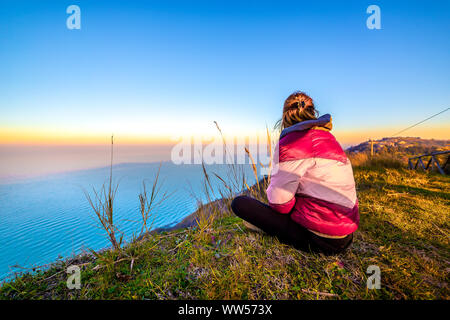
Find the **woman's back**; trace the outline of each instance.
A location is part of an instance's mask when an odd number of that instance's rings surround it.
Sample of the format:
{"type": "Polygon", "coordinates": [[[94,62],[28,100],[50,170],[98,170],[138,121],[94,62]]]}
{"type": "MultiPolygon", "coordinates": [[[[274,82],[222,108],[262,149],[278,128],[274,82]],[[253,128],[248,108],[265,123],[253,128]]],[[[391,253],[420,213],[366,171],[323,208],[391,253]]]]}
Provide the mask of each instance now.
{"type": "Polygon", "coordinates": [[[247,196],[236,197],[232,203],[232,210],[240,217],[266,232],[276,236],[281,240],[302,249],[331,253],[343,252],[353,240],[353,232],[358,228],[359,222],[358,204],[351,164],[342,148],[330,132],[332,128],[331,116],[327,114],[319,117],[313,101],[308,95],[302,92],[294,92],[285,100],[282,117],[278,123],[282,130],[279,142],[274,151],[273,167],[269,186],[266,192],[269,205],[247,196]]]}
{"type": "MultiPolygon", "coordinates": [[[[309,159],[313,160],[312,164],[304,174],[300,180],[297,192],[320,199],[327,200],[348,207],[354,207],[356,200],[355,184],[351,164],[349,160],[339,144],[331,133],[327,130],[306,128],[303,126],[302,130],[296,131],[292,131],[281,139],[278,147],[280,151],[279,162],[309,159]]],[[[316,120],[320,122],[323,117],[331,121],[330,115],[325,115],[316,120]]],[[[315,126],[315,120],[310,123],[311,128],[315,126]]]]}
{"type": "Polygon", "coordinates": [[[305,121],[289,127],[288,132],[284,131],[275,152],[278,152],[278,166],[273,175],[267,191],[268,200],[271,207],[281,213],[291,212],[291,218],[305,227],[313,231],[332,236],[341,236],[349,234],[357,229],[359,222],[359,217],[355,186],[351,164],[341,147],[327,127],[331,127],[331,118],[328,114],[315,120],[305,121]]]}

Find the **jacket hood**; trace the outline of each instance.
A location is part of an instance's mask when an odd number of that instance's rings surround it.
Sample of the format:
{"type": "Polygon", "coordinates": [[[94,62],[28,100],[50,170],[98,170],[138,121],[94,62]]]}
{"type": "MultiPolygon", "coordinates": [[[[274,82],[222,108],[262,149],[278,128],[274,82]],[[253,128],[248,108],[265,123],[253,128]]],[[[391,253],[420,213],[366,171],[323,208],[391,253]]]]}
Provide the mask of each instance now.
{"type": "Polygon", "coordinates": [[[330,129],[331,129],[331,115],[329,114],[324,114],[317,119],[315,120],[308,120],[300,122],[282,130],[280,137],[280,139],[287,135],[287,134],[292,132],[295,131],[301,131],[309,129],[313,127],[324,127],[330,129]]]}

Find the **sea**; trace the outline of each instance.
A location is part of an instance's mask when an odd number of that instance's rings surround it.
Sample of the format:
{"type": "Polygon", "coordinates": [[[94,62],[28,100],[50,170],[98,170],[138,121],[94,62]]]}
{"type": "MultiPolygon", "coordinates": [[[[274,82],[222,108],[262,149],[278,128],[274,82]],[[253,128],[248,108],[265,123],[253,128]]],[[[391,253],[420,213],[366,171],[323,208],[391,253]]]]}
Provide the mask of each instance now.
{"type": "MultiPolygon", "coordinates": [[[[44,175],[0,184],[0,281],[6,281],[16,273],[30,270],[80,253],[89,249],[98,250],[106,248],[110,245],[105,233],[99,226],[97,218],[86,197],[86,192],[94,197],[94,190],[99,191],[103,184],[109,184],[110,167],[97,168],[44,175]]],[[[114,220],[127,243],[140,233],[142,225],[139,196],[145,182],[149,193],[158,170],[160,170],[158,184],[160,192],[155,204],[165,193],[167,197],[154,211],[150,220],[154,219],[153,228],[173,226],[197,209],[199,203],[208,202],[202,165],[188,164],[177,165],[170,162],[154,163],[125,163],[114,165],[112,169],[113,184],[118,185],[114,206],[114,220]]],[[[224,165],[206,165],[206,171],[210,174],[212,186],[216,190],[209,196],[216,199],[220,197],[218,191],[224,183],[214,177],[216,173],[231,184],[228,166],[224,165]]],[[[255,182],[251,167],[243,164],[241,168],[250,184],[255,182]]]]}

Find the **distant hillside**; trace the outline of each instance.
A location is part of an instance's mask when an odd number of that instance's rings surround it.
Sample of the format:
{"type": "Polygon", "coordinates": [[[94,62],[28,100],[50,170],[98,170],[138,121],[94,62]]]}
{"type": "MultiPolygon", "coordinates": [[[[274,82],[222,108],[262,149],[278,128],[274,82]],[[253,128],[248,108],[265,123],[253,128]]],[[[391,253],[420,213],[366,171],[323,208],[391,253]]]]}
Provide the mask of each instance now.
{"type": "MultiPolygon", "coordinates": [[[[373,145],[374,153],[380,154],[384,153],[395,154],[414,155],[418,155],[436,151],[449,150],[450,148],[450,140],[422,139],[418,137],[396,137],[394,138],[384,138],[380,140],[376,140],[373,145]]],[[[367,141],[358,145],[347,148],[346,151],[349,153],[370,152],[370,143],[367,141]]]]}

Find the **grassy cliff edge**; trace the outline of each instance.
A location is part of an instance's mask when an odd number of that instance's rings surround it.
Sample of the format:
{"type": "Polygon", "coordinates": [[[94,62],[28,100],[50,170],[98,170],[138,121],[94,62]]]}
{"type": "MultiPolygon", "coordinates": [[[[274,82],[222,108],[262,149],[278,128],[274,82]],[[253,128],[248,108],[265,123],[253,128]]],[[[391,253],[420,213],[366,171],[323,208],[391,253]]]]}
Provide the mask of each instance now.
{"type": "Polygon", "coordinates": [[[52,264],[49,268],[31,273],[20,274],[0,286],[0,299],[449,299],[449,247],[450,197],[448,176],[411,171],[393,166],[361,166],[354,168],[360,206],[361,222],[351,248],[343,254],[331,256],[302,252],[281,243],[275,238],[247,230],[240,219],[234,216],[230,209],[230,199],[225,198],[203,206],[191,217],[186,220],[184,226],[190,226],[194,216],[198,222],[195,226],[149,234],[144,238],[127,245],[121,250],[108,250],[88,253],[52,264]],[[66,282],[69,275],[66,271],[72,264],[81,268],[81,289],[68,289],[66,282]],[[368,276],[367,269],[372,264],[381,269],[381,289],[368,289],[366,283],[368,276]]]}

